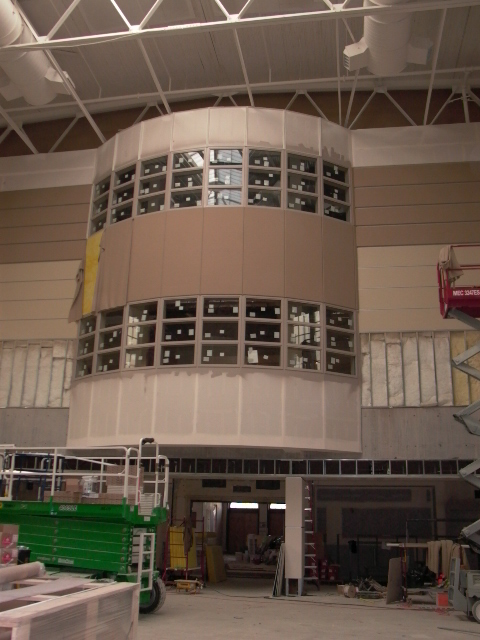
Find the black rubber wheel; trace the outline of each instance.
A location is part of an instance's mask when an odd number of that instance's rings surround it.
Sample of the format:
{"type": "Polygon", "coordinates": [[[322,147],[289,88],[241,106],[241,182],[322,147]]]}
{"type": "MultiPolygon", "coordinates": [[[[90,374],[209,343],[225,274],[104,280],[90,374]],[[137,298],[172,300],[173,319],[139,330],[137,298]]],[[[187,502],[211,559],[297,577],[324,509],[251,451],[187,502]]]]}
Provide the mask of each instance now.
{"type": "Polygon", "coordinates": [[[162,607],[165,601],[166,597],[166,588],[162,580],[158,579],[153,582],[152,589],[150,593],[150,598],[149,602],[144,604],[140,604],[139,611],[144,614],[151,613],[162,607]]]}
{"type": "Polygon", "coordinates": [[[477,623],[480,623],[480,600],[477,600],[473,605],[472,610],[472,614],[477,623]]]}

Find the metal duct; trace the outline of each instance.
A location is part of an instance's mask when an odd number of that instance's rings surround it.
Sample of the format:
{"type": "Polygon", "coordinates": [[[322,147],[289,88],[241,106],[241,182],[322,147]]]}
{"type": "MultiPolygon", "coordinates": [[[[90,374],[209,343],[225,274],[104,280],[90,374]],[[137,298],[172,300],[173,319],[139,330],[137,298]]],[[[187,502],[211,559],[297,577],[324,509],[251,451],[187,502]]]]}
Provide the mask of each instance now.
{"type": "MultiPolygon", "coordinates": [[[[364,35],[360,42],[347,46],[344,50],[344,64],[347,69],[353,71],[366,66],[371,73],[381,77],[396,75],[403,71],[409,62],[420,64],[426,64],[432,47],[431,41],[425,38],[411,38],[411,13],[397,13],[379,14],[364,17],[364,35]]],[[[405,4],[406,0],[364,0],[364,7],[379,6],[391,6],[397,4],[405,4]]]]}
{"type": "MultiPolygon", "coordinates": [[[[22,97],[31,105],[43,105],[52,101],[58,93],[68,93],[66,88],[59,74],[51,65],[44,51],[12,51],[4,52],[0,51],[0,69],[4,71],[0,75],[0,92],[7,101],[22,97]]],[[[10,0],[0,0],[0,47],[16,44],[24,44],[34,42],[35,38],[10,0]]]]}

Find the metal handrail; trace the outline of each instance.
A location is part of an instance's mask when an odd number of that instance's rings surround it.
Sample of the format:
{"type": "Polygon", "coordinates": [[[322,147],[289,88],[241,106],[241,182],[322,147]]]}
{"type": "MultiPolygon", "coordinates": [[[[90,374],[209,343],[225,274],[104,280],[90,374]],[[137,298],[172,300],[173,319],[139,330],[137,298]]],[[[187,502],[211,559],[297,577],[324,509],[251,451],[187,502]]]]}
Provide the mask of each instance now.
{"type": "Polygon", "coordinates": [[[135,505],[139,505],[140,483],[140,466],[143,461],[154,460],[154,480],[144,480],[145,484],[154,484],[154,507],[159,506],[159,485],[164,485],[162,506],[166,509],[168,505],[169,461],[167,457],[159,454],[159,445],[152,439],[141,439],[139,448],[119,446],[113,447],[84,447],[78,448],[56,447],[51,449],[43,447],[17,448],[13,445],[0,445],[0,481],[6,479],[8,490],[6,495],[0,497],[0,501],[11,501],[14,480],[22,475],[31,477],[35,476],[46,479],[51,478],[51,497],[55,494],[56,479],[68,477],[81,477],[87,475],[85,471],[64,469],[64,460],[73,460],[99,466],[100,486],[102,487],[107,477],[124,477],[123,490],[123,498],[128,498],[129,478],[135,478],[135,505]],[[40,469],[31,469],[19,470],[15,469],[15,457],[20,454],[36,454],[42,456],[40,469]],[[107,467],[116,467],[115,463],[107,462],[112,459],[124,459],[125,472],[121,473],[110,473],[107,467]],[[144,445],[155,445],[155,455],[145,455],[142,450],[144,445]],[[135,474],[130,474],[130,463],[131,459],[136,460],[136,467],[135,474]],[[163,478],[160,478],[160,460],[164,460],[163,478]],[[97,451],[102,452],[102,456],[89,455],[97,451]],[[75,449],[84,455],[74,456],[75,449]],[[46,460],[49,463],[45,469],[46,460]]]}

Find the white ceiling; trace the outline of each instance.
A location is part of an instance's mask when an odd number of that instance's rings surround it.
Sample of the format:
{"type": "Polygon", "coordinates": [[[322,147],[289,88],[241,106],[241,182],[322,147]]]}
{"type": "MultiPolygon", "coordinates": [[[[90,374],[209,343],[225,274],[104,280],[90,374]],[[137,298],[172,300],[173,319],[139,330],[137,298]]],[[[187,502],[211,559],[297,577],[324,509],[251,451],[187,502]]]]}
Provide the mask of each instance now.
{"type": "MultiPolygon", "coordinates": [[[[18,123],[44,120],[79,114],[81,106],[91,113],[155,102],[159,104],[200,97],[253,93],[292,91],[351,91],[355,74],[347,72],[342,63],[343,48],[352,42],[346,24],[357,41],[363,34],[363,17],[357,15],[363,6],[363,0],[347,0],[332,7],[330,0],[249,0],[247,10],[241,18],[228,21],[219,4],[230,14],[238,14],[248,0],[163,0],[139,36],[138,28],[128,26],[120,13],[130,25],[139,25],[157,0],[81,0],[50,41],[37,45],[51,51],[59,65],[70,77],[75,85],[77,100],[70,96],[59,96],[46,107],[32,107],[21,98],[10,102],[0,99],[0,113],[7,114],[18,123]],[[296,14],[316,11],[314,16],[304,16],[300,22],[296,14]],[[102,35],[105,41],[91,40],[85,37],[102,35]],[[341,72],[337,76],[337,57],[341,72]],[[238,34],[239,52],[234,34],[238,34]],[[245,73],[242,69],[241,55],[244,61],[245,73]],[[335,33],[338,20],[338,41],[335,33]]],[[[436,40],[443,6],[448,8],[440,46],[433,87],[480,87],[480,0],[411,0],[408,4],[413,9],[432,9],[413,12],[413,34],[436,40]]],[[[40,38],[45,38],[74,0],[17,0],[17,4],[40,38]]],[[[432,78],[431,61],[426,68],[410,64],[403,74],[383,80],[387,89],[428,88],[432,78]]],[[[379,79],[361,70],[356,89],[373,90],[379,79]]]]}

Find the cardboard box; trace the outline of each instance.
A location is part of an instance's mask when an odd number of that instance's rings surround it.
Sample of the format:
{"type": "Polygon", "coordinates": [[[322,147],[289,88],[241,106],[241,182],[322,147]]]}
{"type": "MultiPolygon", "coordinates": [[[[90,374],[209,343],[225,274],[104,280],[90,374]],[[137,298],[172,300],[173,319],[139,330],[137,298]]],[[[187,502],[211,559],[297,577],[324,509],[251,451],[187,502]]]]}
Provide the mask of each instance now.
{"type": "Polygon", "coordinates": [[[0,547],[3,549],[15,548],[18,544],[18,537],[19,529],[18,525],[2,524],[4,525],[0,525],[0,547]]]}
{"type": "Polygon", "coordinates": [[[66,478],[62,483],[62,489],[63,491],[72,492],[77,492],[82,491],[81,483],[80,478],[66,478]]]}
{"type": "MultiPolygon", "coordinates": [[[[107,466],[104,473],[113,474],[117,474],[113,476],[110,475],[105,478],[107,486],[123,486],[125,479],[125,466],[119,465],[107,466]]],[[[136,474],[137,476],[137,466],[133,466],[131,465],[129,469],[128,486],[135,486],[137,481],[136,474]]],[[[144,472],[143,468],[140,468],[140,488],[143,489],[144,472]]]]}

